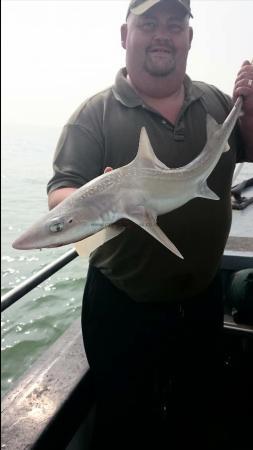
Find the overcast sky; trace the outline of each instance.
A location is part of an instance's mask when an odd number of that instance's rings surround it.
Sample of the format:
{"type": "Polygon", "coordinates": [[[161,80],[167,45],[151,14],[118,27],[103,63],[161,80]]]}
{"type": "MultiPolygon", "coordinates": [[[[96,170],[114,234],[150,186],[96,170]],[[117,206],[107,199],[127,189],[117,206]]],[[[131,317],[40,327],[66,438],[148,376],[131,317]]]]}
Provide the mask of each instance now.
{"type": "MultiPolygon", "coordinates": [[[[63,126],[72,113],[85,98],[112,84],[119,68],[124,65],[125,51],[121,48],[120,37],[120,25],[124,22],[128,1],[113,0],[109,1],[105,0],[42,0],[2,0],[2,123],[63,126]]],[[[234,80],[242,62],[253,57],[253,0],[192,0],[194,38],[189,57],[187,71],[191,78],[205,81],[216,85],[228,94],[232,93],[234,80]]]]}

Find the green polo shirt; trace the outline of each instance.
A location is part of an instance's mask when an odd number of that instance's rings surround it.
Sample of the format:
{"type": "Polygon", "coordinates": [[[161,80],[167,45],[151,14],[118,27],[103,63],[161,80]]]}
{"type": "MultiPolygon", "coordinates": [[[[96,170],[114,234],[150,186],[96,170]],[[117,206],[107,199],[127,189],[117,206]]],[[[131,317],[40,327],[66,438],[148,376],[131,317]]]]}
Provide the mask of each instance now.
{"type": "MultiPolygon", "coordinates": [[[[48,184],[48,192],[64,187],[79,187],[102,173],[107,166],[118,168],[132,161],[137,153],[141,127],[145,126],[153,148],[158,158],[169,167],[173,168],[185,165],[199,155],[206,142],[206,116],[207,112],[213,116],[218,123],[222,123],[231,109],[232,103],[230,98],[213,86],[200,82],[192,82],[188,76],[185,77],[185,101],[174,126],[159,113],[146,105],[127,82],[125,68],[117,74],[115,85],[89,99],[78,108],[64,128],[58,143],[54,158],[54,175],[48,184]]],[[[212,280],[218,268],[231,225],[231,208],[230,189],[235,163],[243,160],[243,147],[237,126],[231,136],[229,142],[231,149],[222,155],[217,165],[207,180],[209,186],[220,198],[219,202],[197,197],[176,210],[158,217],[158,224],[168,236],[184,256],[184,261],[178,258],[138,226],[131,223],[122,234],[97,249],[90,257],[90,262],[101,270],[115,286],[126,292],[133,299],[140,302],[153,301],[182,301],[204,290],[212,280]]]]}

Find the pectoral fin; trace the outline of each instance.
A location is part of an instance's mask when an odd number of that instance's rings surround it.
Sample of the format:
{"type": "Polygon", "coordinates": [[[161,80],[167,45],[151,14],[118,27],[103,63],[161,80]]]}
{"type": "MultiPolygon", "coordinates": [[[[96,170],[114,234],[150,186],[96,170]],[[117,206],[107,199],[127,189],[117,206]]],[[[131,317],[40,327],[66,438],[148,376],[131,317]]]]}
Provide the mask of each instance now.
{"type": "Polygon", "coordinates": [[[177,248],[176,247],[172,242],[165,234],[157,224],[153,224],[152,226],[148,227],[148,226],[144,228],[147,232],[155,238],[173,253],[179,257],[179,258],[184,259],[184,258],[177,248]]]}
{"type": "Polygon", "coordinates": [[[131,220],[138,225],[156,239],[173,253],[179,257],[179,258],[184,259],[182,255],[176,247],[157,224],[156,221],[156,217],[144,210],[144,208],[141,208],[132,215],[127,217],[131,220]]]}
{"type": "Polygon", "coordinates": [[[75,248],[79,256],[83,256],[88,257],[90,253],[103,244],[117,236],[125,230],[125,227],[115,224],[113,224],[98,232],[93,235],[75,243],[75,248]]]}

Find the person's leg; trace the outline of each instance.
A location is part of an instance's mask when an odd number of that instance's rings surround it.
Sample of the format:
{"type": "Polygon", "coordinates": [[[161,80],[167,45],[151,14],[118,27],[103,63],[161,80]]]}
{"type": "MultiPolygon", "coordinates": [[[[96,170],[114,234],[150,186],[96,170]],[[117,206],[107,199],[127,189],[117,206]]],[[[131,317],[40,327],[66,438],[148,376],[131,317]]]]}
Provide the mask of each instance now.
{"type": "Polygon", "coordinates": [[[160,325],[156,326],[156,318],[153,313],[151,305],[137,303],[128,298],[125,294],[114,287],[97,269],[90,267],[84,294],[82,321],[84,344],[88,360],[93,374],[97,396],[97,403],[94,448],[98,449],[105,448],[106,442],[111,449],[138,448],[147,447],[153,434],[152,406],[153,394],[153,374],[157,352],[157,342],[156,329],[160,334],[160,325]]]}
{"type": "Polygon", "coordinates": [[[219,274],[207,290],[184,306],[183,330],[181,336],[181,355],[178,361],[179,372],[178,377],[178,416],[182,415],[185,429],[184,439],[186,443],[190,441],[194,444],[195,448],[219,449],[222,442],[223,394],[223,351],[222,338],[223,316],[223,297],[221,280],[219,274]]]}

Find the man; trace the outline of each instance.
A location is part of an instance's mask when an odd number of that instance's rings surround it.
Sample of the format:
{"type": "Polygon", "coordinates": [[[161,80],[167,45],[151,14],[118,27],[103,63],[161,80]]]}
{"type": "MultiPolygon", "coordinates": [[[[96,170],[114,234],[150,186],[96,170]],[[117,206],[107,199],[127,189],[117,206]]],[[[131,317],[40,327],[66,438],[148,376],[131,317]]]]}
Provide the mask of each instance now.
{"type": "MultiPolygon", "coordinates": [[[[218,378],[221,360],[219,336],[223,321],[222,292],[218,269],[231,223],[230,189],[233,171],[237,161],[253,161],[253,70],[249,62],[244,62],[235,83],[234,98],[244,95],[244,115],[230,137],[230,151],[223,154],[207,183],[221,199],[217,202],[196,198],[177,210],[158,218],[159,225],[185,256],[183,261],[177,258],[154,239],[132,223],[128,224],[124,233],[103,245],[91,255],[84,296],[82,322],[85,348],[95,383],[97,402],[94,448],[102,448],[107,445],[111,448],[158,448],[167,441],[171,448],[183,448],[191,442],[197,448],[213,448],[206,427],[219,396],[214,396],[219,390],[218,378]],[[171,426],[162,430],[162,416],[171,426]],[[192,403],[196,403],[197,413],[193,415],[192,403]]],[[[130,162],[136,155],[141,127],[145,126],[157,157],[169,167],[179,167],[192,161],[202,150],[206,141],[206,113],[211,114],[219,124],[224,121],[232,106],[232,101],[216,88],[201,82],[192,82],[185,73],[188,53],[191,46],[193,31],[189,24],[191,13],[189,0],[137,0],[130,3],[126,22],[121,29],[122,45],[126,52],[126,68],[119,72],[113,87],[92,97],[75,112],[64,129],[58,144],[54,160],[54,176],[48,185],[49,207],[53,207],[82,185],[110,168],[117,168],[130,162]]]]}

